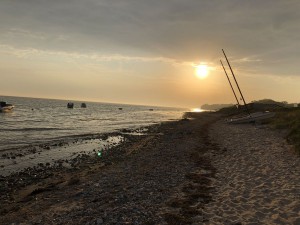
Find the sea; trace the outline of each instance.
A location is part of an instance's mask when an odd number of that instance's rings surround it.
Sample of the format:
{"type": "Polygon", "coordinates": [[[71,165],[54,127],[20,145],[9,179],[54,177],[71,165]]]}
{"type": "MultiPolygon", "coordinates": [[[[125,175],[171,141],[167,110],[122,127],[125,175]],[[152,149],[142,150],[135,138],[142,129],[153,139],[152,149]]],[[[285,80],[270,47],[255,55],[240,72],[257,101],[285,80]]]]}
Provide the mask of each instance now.
{"type": "Polygon", "coordinates": [[[19,97],[0,96],[0,101],[4,101],[15,106],[14,111],[7,113],[0,113],[0,151],[11,149],[19,149],[26,146],[37,145],[62,140],[71,140],[82,136],[86,137],[101,134],[116,132],[126,129],[132,130],[167,121],[178,120],[182,118],[184,112],[188,111],[188,109],[167,107],[147,106],[109,103],[84,102],[88,106],[85,108],[80,108],[83,102],[51,99],[19,97]],[[67,108],[67,102],[74,102],[74,109],[67,108]]]}

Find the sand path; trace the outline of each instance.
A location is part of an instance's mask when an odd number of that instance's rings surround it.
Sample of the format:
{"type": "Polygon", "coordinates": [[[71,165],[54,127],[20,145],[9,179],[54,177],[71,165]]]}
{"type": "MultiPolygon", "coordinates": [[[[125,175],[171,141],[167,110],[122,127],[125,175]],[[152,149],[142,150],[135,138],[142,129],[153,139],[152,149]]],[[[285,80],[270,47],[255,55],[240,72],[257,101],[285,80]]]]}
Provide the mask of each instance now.
{"type": "Polygon", "coordinates": [[[300,225],[300,158],[293,152],[292,147],[287,144],[280,134],[263,127],[257,127],[253,125],[230,125],[220,121],[213,125],[210,131],[210,136],[211,140],[219,145],[222,152],[210,152],[212,165],[217,169],[216,178],[214,183],[215,191],[211,202],[206,205],[204,209],[204,215],[209,221],[204,224],[291,224],[300,225]]]}

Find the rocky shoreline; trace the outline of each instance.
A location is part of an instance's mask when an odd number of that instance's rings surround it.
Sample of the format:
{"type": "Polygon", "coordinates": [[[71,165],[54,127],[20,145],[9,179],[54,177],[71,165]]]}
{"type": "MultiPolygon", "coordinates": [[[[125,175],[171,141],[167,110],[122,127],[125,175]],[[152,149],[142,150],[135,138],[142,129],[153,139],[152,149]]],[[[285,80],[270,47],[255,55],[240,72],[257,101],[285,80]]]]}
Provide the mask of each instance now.
{"type": "Polygon", "coordinates": [[[299,220],[299,159],[293,153],[281,137],[266,129],[253,132],[254,127],[250,125],[242,126],[232,126],[222,122],[222,115],[215,113],[191,113],[187,115],[194,118],[173,122],[164,123],[150,127],[146,135],[135,136],[129,135],[124,142],[111,148],[107,153],[98,158],[95,154],[82,154],[74,159],[71,167],[67,167],[62,163],[55,166],[34,168],[6,177],[0,177],[1,189],[0,206],[0,212],[1,224],[150,224],[265,224],[269,222],[276,224],[297,224],[299,220]],[[260,185],[267,185],[264,181],[276,166],[277,153],[282,157],[277,160],[280,166],[275,172],[281,171],[280,176],[273,179],[280,179],[280,185],[275,186],[277,180],[270,181],[266,188],[272,190],[270,196],[264,198],[259,190],[260,185]],[[260,165],[250,163],[259,162],[255,159],[265,154],[265,160],[269,159],[268,154],[275,155],[270,162],[275,163],[272,167],[263,160],[260,165]],[[249,191],[249,197],[238,192],[237,188],[249,191]],[[266,143],[259,138],[264,138],[273,144],[271,148],[266,147],[266,143]],[[273,207],[267,208],[267,203],[258,199],[271,200],[273,207]],[[242,162],[245,166],[238,167],[237,162],[242,162]],[[274,214],[266,213],[262,210],[271,210],[274,214]],[[287,195],[291,199],[282,202],[287,195]],[[262,208],[258,208],[256,204],[261,204],[262,208]],[[236,137],[237,133],[244,137],[236,137]],[[244,174],[252,174],[251,178],[244,174]],[[253,178],[254,190],[251,185],[253,178]],[[249,178],[250,183],[245,181],[249,178]],[[255,207],[250,209],[245,207],[255,207]]]}

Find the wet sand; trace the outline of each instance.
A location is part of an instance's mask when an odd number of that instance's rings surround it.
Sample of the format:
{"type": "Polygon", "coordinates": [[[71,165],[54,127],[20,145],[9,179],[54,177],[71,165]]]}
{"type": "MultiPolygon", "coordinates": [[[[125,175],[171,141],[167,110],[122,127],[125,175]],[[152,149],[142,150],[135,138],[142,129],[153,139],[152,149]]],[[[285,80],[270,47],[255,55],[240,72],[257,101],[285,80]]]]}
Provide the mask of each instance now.
{"type": "Polygon", "coordinates": [[[0,177],[1,186],[0,209],[1,224],[163,224],[299,224],[300,216],[299,158],[279,134],[262,127],[258,129],[252,125],[227,125],[222,116],[215,113],[191,113],[192,119],[166,123],[150,127],[146,135],[134,136],[129,134],[122,144],[112,147],[101,157],[94,155],[82,154],[72,160],[68,168],[62,163],[57,166],[43,166],[26,170],[11,176],[0,177]]]}
{"type": "Polygon", "coordinates": [[[37,167],[42,168],[46,166],[49,167],[54,167],[58,164],[62,164],[66,167],[71,167],[74,160],[80,155],[94,155],[101,151],[101,152],[118,145],[124,141],[124,137],[129,135],[122,135],[122,133],[111,133],[109,134],[101,135],[97,138],[89,139],[85,139],[81,138],[66,142],[59,141],[35,146],[30,146],[17,149],[7,150],[0,152],[0,176],[7,176],[14,173],[22,171],[30,167],[37,167]]]}

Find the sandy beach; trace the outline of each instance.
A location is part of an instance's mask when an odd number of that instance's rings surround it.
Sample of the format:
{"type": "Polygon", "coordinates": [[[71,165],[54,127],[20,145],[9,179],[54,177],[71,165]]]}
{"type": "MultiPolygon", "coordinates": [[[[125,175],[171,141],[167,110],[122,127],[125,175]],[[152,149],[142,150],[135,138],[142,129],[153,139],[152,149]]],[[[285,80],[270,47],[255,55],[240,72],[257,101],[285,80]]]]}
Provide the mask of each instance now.
{"type": "Polygon", "coordinates": [[[216,178],[214,183],[215,191],[213,195],[213,201],[207,204],[204,209],[205,215],[209,220],[211,224],[230,224],[234,223],[247,224],[300,224],[300,159],[293,151],[293,146],[289,146],[281,134],[276,131],[269,130],[265,127],[246,124],[242,125],[229,125],[219,121],[213,125],[210,131],[210,136],[221,148],[222,154],[216,153],[210,157],[213,166],[217,168],[216,178]]]}
{"type": "Polygon", "coordinates": [[[283,135],[264,126],[244,125],[229,125],[221,115],[216,113],[188,113],[189,119],[165,123],[149,127],[146,135],[127,135],[122,143],[112,147],[100,157],[95,154],[80,154],[65,166],[63,161],[57,166],[45,165],[29,169],[6,177],[1,175],[0,224],[82,224],[86,225],[99,224],[234,224],[300,224],[300,158],[286,142],[283,135]]]}

